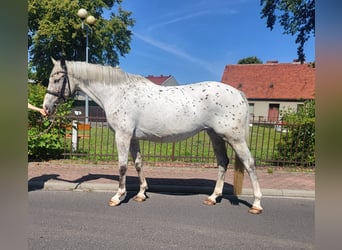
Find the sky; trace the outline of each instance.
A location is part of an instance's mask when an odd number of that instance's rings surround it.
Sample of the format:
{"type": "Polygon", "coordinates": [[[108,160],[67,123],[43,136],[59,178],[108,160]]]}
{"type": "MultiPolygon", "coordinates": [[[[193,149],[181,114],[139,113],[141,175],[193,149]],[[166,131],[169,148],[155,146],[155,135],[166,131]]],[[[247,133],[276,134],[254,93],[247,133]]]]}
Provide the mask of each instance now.
{"type": "MultiPolygon", "coordinates": [[[[264,63],[270,60],[277,60],[281,63],[290,63],[297,58],[297,45],[295,41],[296,36],[287,35],[283,34],[283,29],[278,23],[272,31],[266,27],[266,19],[261,19],[261,11],[260,0],[173,0],[169,1],[159,0],[123,0],[123,9],[132,12],[132,16],[136,23],[132,29],[133,33],[131,44],[131,52],[120,59],[120,66],[124,71],[145,76],[152,75],[156,76],[163,75],[173,75],[179,84],[186,84],[209,80],[220,81],[226,64],[235,64],[242,58],[256,56],[264,63]]],[[[306,62],[315,61],[315,38],[311,37],[305,46],[306,62]]]]}

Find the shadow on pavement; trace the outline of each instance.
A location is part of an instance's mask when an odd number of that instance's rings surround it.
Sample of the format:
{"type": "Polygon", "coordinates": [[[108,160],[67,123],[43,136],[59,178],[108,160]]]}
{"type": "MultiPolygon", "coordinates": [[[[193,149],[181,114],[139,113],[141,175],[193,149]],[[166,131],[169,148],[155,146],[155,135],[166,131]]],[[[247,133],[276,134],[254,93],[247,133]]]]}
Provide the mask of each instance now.
{"type": "Polygon", "coordinates": [[[43,175],[36,177],[31,178],[28,182],[28,192],[42,189],[44,188],[45,181],[46,182],[50,180],[57,180],[59,175],[60,174],[51,174],[47,175],[43,175]]]}
{"type": "MultiPolygon", "coordinates": [[[[186,179],[180,178],[151,178],[147,177],[146,180],[150,189],[146,192],[161,193],[168,195],[188,195],[199,194],[210,195],[214,189],[216,181],[212,180],[195,178],[186,179]]],[[[47,175],[43,175],[31,178],[28,182],[28,192],[44,189],[44,184],[50,180],[54,180],[77,184],[76,189],[83,183],[100,179],[105,179],[119,182],[119,175],[95,174],[88,174],[73,180],[60,178],[58,174],[49,174],[47,175]]],[[[233,195],[233,187],[231,184],[225,183],[222,197],[217,198],[217,203],[220,203],[222,199],[227,199],[233,205],[238,205],[242,204],[248,207],[252,206],[249,202],[239,199],[237,196],[233,195]]],[[[137,176],[126,176],[126,182],[127,194],[122,203],[126,203],[134,197],[139,188],[139,180],[137,176]]]]}

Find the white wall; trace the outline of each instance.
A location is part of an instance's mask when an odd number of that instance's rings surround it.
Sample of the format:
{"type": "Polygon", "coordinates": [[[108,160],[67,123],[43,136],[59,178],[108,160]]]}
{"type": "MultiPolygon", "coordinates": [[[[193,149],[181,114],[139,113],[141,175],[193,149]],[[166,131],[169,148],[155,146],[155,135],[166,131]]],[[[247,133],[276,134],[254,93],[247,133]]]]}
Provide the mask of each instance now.
{"type": "Polygon", "coordinates": [[[179,85],[175,78],[172,76],[166,80],[162,85],[163,86],[177,86],[179,85]]]}
{"type": "Polygon", "coordinates": [[[255,118],[263,117],[267,120],[269,108],[270,103],[271,104],[279,104],[279,116],[281,116],[281,111],[287,110],[290,108],[295,111],[297,111],[297,105],[299,104],[303,104],[303,102],[292,102],[276,101],[278,100],[272,101],[261,101],[249,100],[250,105],[252,102],[254,105],[254,114],[255,118]]]}

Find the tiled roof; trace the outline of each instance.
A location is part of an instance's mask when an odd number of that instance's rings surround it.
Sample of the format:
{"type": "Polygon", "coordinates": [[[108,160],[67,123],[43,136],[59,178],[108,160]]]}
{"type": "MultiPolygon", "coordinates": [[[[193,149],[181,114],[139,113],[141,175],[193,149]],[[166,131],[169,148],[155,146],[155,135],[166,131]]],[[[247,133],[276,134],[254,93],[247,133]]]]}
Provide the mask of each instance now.
{"type": "Polygon", "coordinates": [[[158,85],[161,85],[167,80],[171,77],[171,75],[167,76],[163,76],[163,75],[158,76],[148,75],[146,78],[158,85]]]}
{"type": "Polygon", "coordinates": [[[221,81],[230,85],[244,92],[248,99],[285,99],[289,100],[310,99],[315,99],[315,69],[309,64],[282,63],[272,62],[274,63],[258,64],[246,64],[226,65],[221,81]]]}

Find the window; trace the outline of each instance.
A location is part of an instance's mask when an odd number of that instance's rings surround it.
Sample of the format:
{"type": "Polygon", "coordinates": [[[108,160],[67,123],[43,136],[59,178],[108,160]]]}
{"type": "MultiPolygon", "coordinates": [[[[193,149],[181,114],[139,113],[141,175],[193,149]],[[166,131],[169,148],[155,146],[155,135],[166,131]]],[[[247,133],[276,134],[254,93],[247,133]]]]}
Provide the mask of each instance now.
{"type": "Polygon", "coordinates": [[[303,108],[304,104],[297,104],[297,112],[298,112],[303,108]]]}
{"type": "Polygon", "coordinates": [[[254,115],[254,105],[256,104],[252,103],[249,103],[249,111],[251,115],[254,115]]]}

